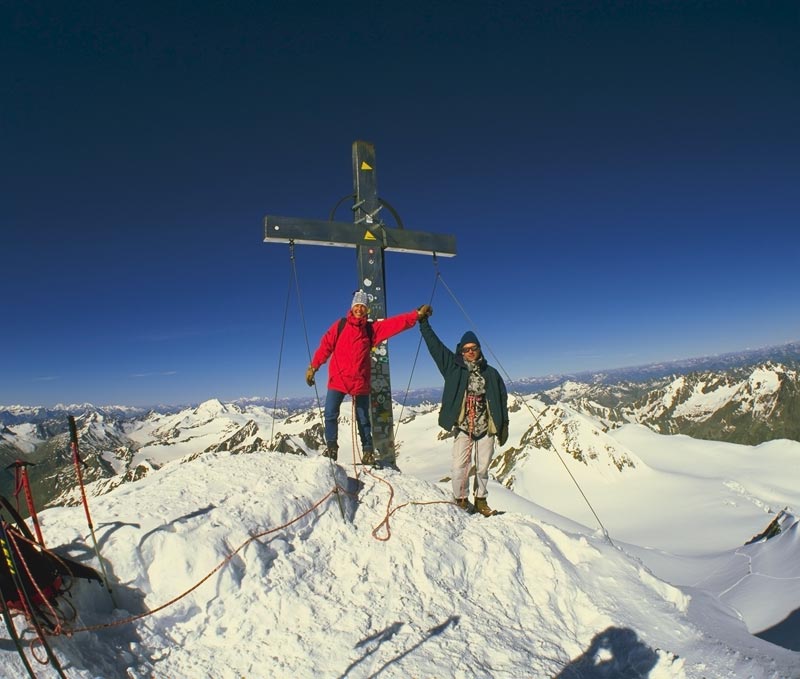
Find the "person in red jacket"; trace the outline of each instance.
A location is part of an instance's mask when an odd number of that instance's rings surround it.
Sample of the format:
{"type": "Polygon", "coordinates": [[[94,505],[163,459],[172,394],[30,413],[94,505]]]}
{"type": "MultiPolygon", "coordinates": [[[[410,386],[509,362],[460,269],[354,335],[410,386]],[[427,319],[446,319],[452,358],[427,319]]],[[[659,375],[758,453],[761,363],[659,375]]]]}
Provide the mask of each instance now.
{"type": "Polygon", "coordinates": [[[322,454],[334,460],[338,459],[338,421],[341,405],[346,395],[350,394],[355,402],[357,426],[362,448],[362,463],[373,464],[375,460],[370,418],[371,367],[370,351],[385,340],[414,326],[419,318],[426,317],[432,313],[429,305],[423,305],[419,309],[380,320],[368,321],[368,308],[369,298],[366,292],[359,290],[354,295],[350,310],[344,319],[335,321],[323,336],[306,372],[306,381],[309,386],[315,385],[315,373],[330,359],[328,370],[328,387],[324,413],[326,449],[322,454]]]}

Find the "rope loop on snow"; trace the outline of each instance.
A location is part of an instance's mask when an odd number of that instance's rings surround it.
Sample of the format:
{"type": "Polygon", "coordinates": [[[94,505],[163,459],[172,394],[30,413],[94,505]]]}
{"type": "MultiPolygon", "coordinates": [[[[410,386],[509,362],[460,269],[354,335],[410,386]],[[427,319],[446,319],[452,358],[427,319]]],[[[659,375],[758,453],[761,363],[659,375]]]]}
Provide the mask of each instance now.
{"type": "MultiPolygon", "coordinates": [[[[126,617],[115,621],[94,625],[71,628],[58,624],[51,630],[45,630],[46,635],[54,637],[59,636],[71,637],[80,632],[93,632],[125,625],[156,614],[172,605],[196,590],[218,572],[246,547],[254,541],[288,528],[311,514],[332,497],[344,494],[357,500],[358,494],[349,491],[337,483],[322,497],[297,516],[278,526],[251,534],[251,536],[226,556],[209,572],[189,588],[162,604],[146,612],[126,617]]],[[[389,481],[375,474],[370,470],[364,469],[366,474],[388,486],[390,493],[384,518],[372,531],[373,538],[386,543],[391,537],[390,517],[399,510],[410,505],[455,504],[450,501],[435,500],[431,501],[413,501],[404,503],[392,508],[392,503],[395,493],[394,488],[389,481]],[[381,530],[385,530],[385,535],[380,535],[381,530]]]]}
{"type": "MultiPolygon", "coordinates": [[[[406,502],[392,509],[392,504],[395,494],[394,486],[386,479],[376,474],[363,464],[363,451],[360,447],[360,438],[358,434],[355,402],[355,398],[351,397],[352,402],[351,421],[351,432],[353,456],[352,464],[355,480],[358,482],[364,473],[387,486],[389,490],[389,495],[384,516],[380,523],[374,527],[371,533],[374,539],[385,542],[391,538],[390,517],[401,508],[412,505],[449,504],[456,505],[451,501],[438,500],[423,502],[418,501],[406,502]],[[385,535],[380,535],[381,529],[385,530],[385,535]]],[[[349,495],[357,500],[357,493],[351,493],[337,484],[337,491],[349,495]]]]}
{"type": "Polygon", "coordinates": [[[80,632],[97,631],[123,625],[148,617],[165,609],[196,590],[216,573],[222,569],[235,556],[254,541],[287,528],[309,515],[322,505],[328,499],[337,493],[339,487],[335,486],[320,499],[299,515],[276,527],[252,534],[246,541],[230,553],[207,574],[188,589],[166,602],[147,612],[127,617],[113,622],[96,625],[70,629],[60,629],[49,633],[50,636],[71,636],[80,632]]]}

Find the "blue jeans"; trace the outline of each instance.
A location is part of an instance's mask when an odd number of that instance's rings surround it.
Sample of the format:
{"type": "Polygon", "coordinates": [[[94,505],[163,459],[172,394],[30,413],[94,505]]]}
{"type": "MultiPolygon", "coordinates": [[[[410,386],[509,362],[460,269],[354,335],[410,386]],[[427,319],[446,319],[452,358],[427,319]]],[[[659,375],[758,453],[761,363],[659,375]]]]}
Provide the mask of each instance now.
{"type": "MultiPolygon", "coordinates": [[[[338,446],[338,420],[341,406],[346,394],[329,388],[326,398],[324,415],[326,444],[338,446]]],[[[370,410],[370,395],[359,395],[353,397],[355,401],[356,418],[362,450],[373,450],[373,443],[371,431],[370,410]]]]}

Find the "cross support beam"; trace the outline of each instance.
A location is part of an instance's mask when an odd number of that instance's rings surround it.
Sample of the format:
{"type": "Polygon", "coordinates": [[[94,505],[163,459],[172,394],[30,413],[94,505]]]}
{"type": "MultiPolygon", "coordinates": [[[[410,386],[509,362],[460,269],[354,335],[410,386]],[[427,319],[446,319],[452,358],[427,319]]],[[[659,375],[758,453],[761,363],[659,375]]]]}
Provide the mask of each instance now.
{"type": "Polygon", "coordinates": [[[450,257],[455,255],[455,237],[448,235],[434,234],[387,227],[382,224],[358,225],[350,223],[275,216],[266,216],[264,220],[264,242],[276,241],[285,242],[292,241],[297,244],[322,245],[340,247],[357,247],[363,245],[380,246],[384,251],[423,254],[450,257]]]}
{"type": "MultiPolygon", "coordinates": [[[[383,206],[377,194],[374,146],[368,142],[355,141],[352,148],[354,186],[353,223],[271,216],[264,217],[264,242],[283,242],[356,248],[359,286],[370,296],[370,320],[387,318],[384,251],[423,254],[449,257],[456,254],[455,238],[451,236],[387,227],[378,216],[383,206]]],[[[371,419],[376,458],[381,463],[394,465],[396,461],[393,425],[388,343],[384,341],[371,353],[371,419]]]]}

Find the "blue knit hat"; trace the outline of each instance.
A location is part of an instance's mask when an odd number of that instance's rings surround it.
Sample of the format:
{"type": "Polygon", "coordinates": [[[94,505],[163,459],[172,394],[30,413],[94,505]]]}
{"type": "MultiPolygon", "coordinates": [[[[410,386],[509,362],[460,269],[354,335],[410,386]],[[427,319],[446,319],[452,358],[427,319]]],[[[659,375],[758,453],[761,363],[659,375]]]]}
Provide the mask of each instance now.
{"type": "Polygon", "coordinates": [[[355,306],[359,304],[369,307],[369,299],[367,293],[362,290],[359,290],[355,292],[351,305],[351,309],[355,306]]]}
{"type": "Polygon", "coordinates": [[[459,348],[463,347],[466,344],[476,344],[480,349],[480,343],[476,335],[471,331],[467,331],[463,335],[459,344],[459,348]]]}

